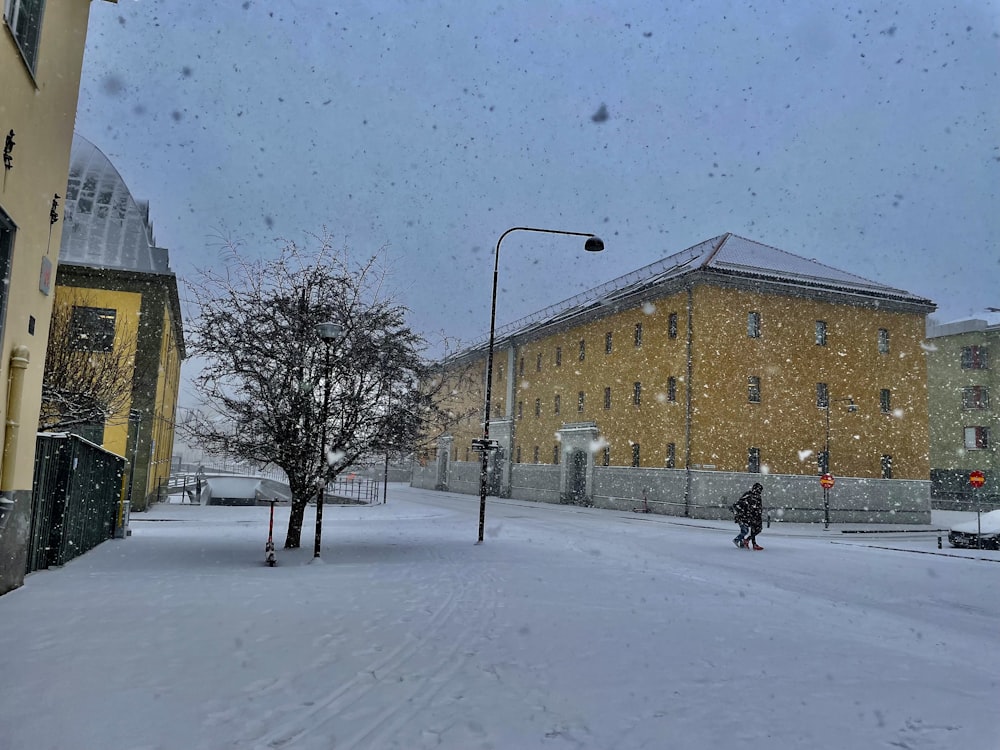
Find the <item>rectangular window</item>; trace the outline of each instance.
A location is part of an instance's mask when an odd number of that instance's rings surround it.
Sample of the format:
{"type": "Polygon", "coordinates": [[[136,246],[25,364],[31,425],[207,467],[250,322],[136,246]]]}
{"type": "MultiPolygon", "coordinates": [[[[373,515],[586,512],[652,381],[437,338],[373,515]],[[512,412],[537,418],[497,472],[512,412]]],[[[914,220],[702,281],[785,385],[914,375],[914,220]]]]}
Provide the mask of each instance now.
{"type": "Polygon", "coordinates": [[[44,4],[44,0],[5,0],[5,12],[4,16],[11,33],[25,61],[32,73],[36,70],[38,47],[44,4]]]}
{"type": "Polygon", "coordinates": [[[520,358],[519,359],[519,376],[523,377],[524,373],[525,365],[524,358],[522,357],[520,358]]]}
{"type": "Polygon", "coordinates": [[[605,446],[603,450],[602,457],[602,466],[610,466],[610,447],[605,446]]]}
{"type": "Polygon", "coordinates": [[[113,350],[116,315],[115,309],[74,306],[71,315],[70,342],[73,349],[78,351],[109,352],[113,350]]]}
{"type": "Polygon", "coordinates": [[[815,344],[818,346],[827,346],[827,322],[820,320],[815,321],[815,344]]]}
{"type": "Polygon", "coordinates": [[[677,313],[670,313],[668,319],[668,335],[670,339],[676,339],[678,334],[678,318],[677,313]]]}
{"type": "Polygon", "coordinates": [[[516,455],[515,462],[517,463],[521,463],[521,447],[517,445],[516,451],[516,455]]]}
{"type": "Polygon", "coordinates": [[[579,361],[585,361],[585,340],[581,339],[579,342],[579,361]]]}
{"type": "Polygon", "coordinates": [[[963,409],[984,409],[989,408],[989,395],[988,388],[983,386],[971,386],[963,388],[963,409]]]}
{"type": "Polygon", "coordinates": [[[533,453],[533,463],[538,464],[539,462],[539,448],[538,446],[534,446],[533,453]]]}
{"type": "Polygon", "coordinates": [[[612,332],[607,332],[605,336],[605,350],[606,354],[612,353],[613,349],[613,341],[612,332]]]}
{"type": "Polygon", "coordinates": [[[889,335],[889,331],[883,327],[878,330],[878,352],[882,354],[887,354],[890,350],[889,335]]]}
{"type": "Polygon", "coordinates": [[[988,449],[990,445],[989,427],[976,427],[966,427],[964,431],[965,443],[965,448],[970,450],[983,449],[988,449]]]}
{"type": "Polygon", "coordinates": [[[755,403],[760,403],[761,399],[761,387],[760,378],[757,376],[748,376],[748,401],[755,403]]]}
{"type": "Polygon", "coordinates": [[[677,397],[677,383],[676,378],[671,376],[672,377],[668,377],[667,386],[667,392],[666,397],[668,402],[675,402],[677,397]]]}
{"type": "Polygon", "coordinates": [[[889,414],[891,411],[891,394],[890,389],[880,389],[880,409],[882,414],[889,414]]]}
{"type": "Polygon", "coordinates": [[[640,467],[640,444],[636,443],[632,443],[632,467],[640,467]]]}
{"type": "Polygon", "coordinates": [[[760,448],[752,447],[748,450],[747,473],[760,473],[760,469],[761,465],[760,460],[760,448]]]}
{"type": "Polygon", "coordinates": [[[829,472],[829,455],[827,451],[823,450],[817,453],[817,460],[818,470],[820,475],[825,474],[829,472]]]}
{"type": "Polygon", "coordinates": [[[962,348],[961,359],[961,365],[962,369],[988,369],[988,354],[987,347],[983,346],[970,346],[962,348]]]}
{"type": "Polygon", "coordinates": [[[502,365],[500,365],[497,369],[497,378],[498,382],[503,380],[504,370],[502,365]]]}
{"type": "Polygon", "coordinates": [[[555,353],[555,364],[557,367],[561,366],[562,357],[561,354],[561,347],[557,347],[555,353]]]}
{"type": "Polygon", "coordinates": [[[539,353],[536,358],[536,372],[540,372],[542,369],[542,355],[543,354],[539,353]]]}
{"type": "Polygon", "coordinates": [[[517,405],[517,417],[519,420],[523,418],[523,401],[518,400],[517,405]]]}
{"type": "Polygon", "coordinates": [[[748,312],[747,323],[747,335],[751,338],[757,338],[761,336],[761,316],[759,312],[755,311],[748,312]]]}
{"type": "Polygon", "coordinates": [[[612,397],[612,392],[610,387],[604,387],[604,409],[611,409],[612,397]]]}
{"type": "Polygon", "coordinates": [[[578,395],[577,412],[584,412],[585,398],[585,392],[581,391],[577,393],[578,395]]]}
{"type": "Polygon", "coordinates": [[[633,403],[637,405],[641,404],[641,397],[642,389],[641,382],[635,382],[633,388],[633,403]]]}
{"type": "Polygon", "coordinates": [[[557,443],[553,449],[553,465],[559,465],[560,461],[560,447],[557,443]]]}
{"type": "Polygon", "coordinates": [[[558,394],[554,396],[554,413],[559,415],[561,407],[561,398],[558,394]]]}
{"type": "Polygon", "coordinates": [[[675,468],[676,456],[676,447],[674,443],[668,443],[666,448],[665,467],[671,469],[675,468]]]}
{"type": "Polygon", "coordinates": [[[536,417],[540,416],[541,410],[540,403],[540,399],[536,397],[535,402],[534,409],[535,415],[536,417]]]}
{"type": "Polygon", "coordinates": [[[829,408],[829,395],[827,383],[816,383],[816,406],[819,408],[829,408]]]}
{"type": "Polygon", "coordinates": [[[642,347],[642,323],[635,323],[634,339],[634,343],[635,347],[642,347]]]}
{"type": "Polygon", "coordinates": [[[892,464],[892,456],[884,453],[881,457],[881,470],[883,479],[893,479],[892,464]]]}

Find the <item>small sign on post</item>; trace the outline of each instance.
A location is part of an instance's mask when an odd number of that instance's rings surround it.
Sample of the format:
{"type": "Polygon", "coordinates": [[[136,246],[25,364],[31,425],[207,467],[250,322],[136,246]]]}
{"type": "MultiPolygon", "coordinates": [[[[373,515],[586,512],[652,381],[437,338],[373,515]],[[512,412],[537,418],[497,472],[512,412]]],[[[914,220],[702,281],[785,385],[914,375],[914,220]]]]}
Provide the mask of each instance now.
{"type": "Polygon", "coordinates": [[[974,488],[981,488],[985,482],[985,476],[983,472],[978,470],[973,470],[969,476],[969,484],[974,488]]]}
{"type": "Polygon", "coordinates": [[[829,489],[833,487],[835,483],[834,475],[828,473],[824,473],[820,478],[820,482],[821,486],[825,489],[829,489]]]}
{"type": "Polygon", "coordinates": [[[478,453],[485,452],[491,452],[499,449],[499,442],[491,439],[474,439],[471,446],[473,451],[478,453]]]}

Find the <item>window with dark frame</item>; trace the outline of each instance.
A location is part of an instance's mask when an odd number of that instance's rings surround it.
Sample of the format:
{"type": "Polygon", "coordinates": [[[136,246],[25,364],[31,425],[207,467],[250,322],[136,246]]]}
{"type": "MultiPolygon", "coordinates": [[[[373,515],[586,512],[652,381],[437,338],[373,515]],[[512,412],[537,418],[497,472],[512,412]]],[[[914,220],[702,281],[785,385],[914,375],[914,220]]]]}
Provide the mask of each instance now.
{"type": "Polygon", "coordinates": [[[892,460],[892,456],[884,453],[881,457],[881,475],[883,479],[893,479],[892,460]]]}
{"type": "Polygon", "coordinates": [[[610,446],[604,446],[602,454],[602,465],[606,467],[610,465],[610,446]]]}
{"type": "Polygon", "coordinates": [[[585,391],[579,391],[578,393],[577,412],[584,412],[585,396],[585,391]]]}
{"type": "Polygon", "coordinates": [[[536,372],[540,372],[542,369],[542,354],[538,353],[536,357],[536,372]]]}
{"type": "Polygon", "coordinates": [[[561,365],[562,358],[561,353],[561,347],[556,347],[555,356],[555,363],[556,367],[562,366],[561,365]]]}
{"type": "Polygon", "coordinates": [[[636,381],[633,386],[633,403],[640,406],[641,402],[642,387],[640,382],[636,381]]]}
{"type": "Polygon", "coordinates": [[[889,330],[881,327],[878,331],[878,352],[881,354],[885,354],[889,353],[890,349],[889,330]]]}
{"type": "Polygon", "coordinates": [[[641,322],[635,324],[634,335],[634,343],[635,347],[642,347],[643,326],[641,322]]]}
{"type": "Polygon", "coordinates": [[[675,377],[669,376],[667,382],[667,392],[666,397],[668,402],[675,402],[677,398],[677,381],[675,377]]]}
{"type": "Polygon", "coordinates": [[[963,388],[962,399],[964,409],[985,409],[989,408],[989,391],[987,387],[983,386],[969,386],[963,388]]]}
{"type": "Polygon", "coordinates": [[[985,426],[964,427],[964,444],[966,449],[971,450],[984,450],[991,447],[990,434],[990,429],[985,426]]]}
{"type": "Polygon", "coordinates": [[[761,314],[757,311],[749,311],[747,319],[747,334],[749,338],[759,338],[761,335],[761,314]]]}
{"type": "Polygon", "coordinates": [[[988,351],[986,346],[973,345],[963,348],[961,354],[961,369],[968,369],[983,370],[989,369],[988,360],[988,351]]]}
{"type": "Polygon", "coordinates": [[[666,448],[665,467],[671,469],[675,468],[676,456],[676,447],[675,443],[668,443],[666,448]]]}
{"type": "Polygon", "coordinates": [[[539,463],[539,448],[538,446],[534,446],[533,451],[533,461],[534,465],[539,463]]]}
{"type": "Polygon", "coordinates": [[[522,357],[520,358],[519,359],[519,376],[524,376],[525,362],[523,357],[522,357]]]}
{"type": "Polygon", "coordinates": [[[612,397],[612,389],[609,387],[604,387],[604,409],[611,409],[612,397]]]}
{"type": "Polygon", "coordinates": [[[668,337],[671,339],[676,339],[678,335],[678,318],[677,313],[670,313],[668,319],[668,337]]]}
{"type": "Polygon", "coordinates": [[[748,376],[748,401],[754,403],[760,403],[761,399],[761,382],[759,376],[748,376]]]}
{"type": "Polygon", "coordinates": [[[517,417],[519,420],[523,418],[523,401],[519,400],[517,403],[517,417]]]}
{"type": "Polygon", "coordinates": [[[756,447],[752,447],[748,450],[747,473],[760,473],[761,466],[760,455],[760,449],[756,447]]]}
{"type": "Polygon", "coordinates": [[[632,443],[632,467],[640,467],[640,443],[632,443]]]}
{"type": "Polygon", "coordinates": [[[827,323],[822,320],[817,320],[815,323],[815,344],[818,346],[827,346],[827,323]]]}
{"type": "Polygon", "coordinates": [[[535,416],[538,417],[541,413],[540,398],[536,398],[535,401],[534,408],[535,416]]]}
{"type": "Polygon", "coordinates": [[[515,453],[516,454],[515,463],[521,463],[521,447],[517,445],[515,453]]]}
{"type": "Polygon", "coordinates": [[[579,340],[579,361],[585,361],[585,354],[586,348],[584,339],[579,340]]]}
{"type": "Polygon", "coordinates": [[[880,413],[887,414],[891,413],[891,394],[890,389],[880,389],[880,413]]]}
{"type": "Polygon", "coordinates": [[[613,349],[613,337],[612,332],[608,331],[605,336],[605,350],[606,354],[612,353],[613,349]]]}
{"type": "Polygon", "coordinates": [[[73,306],[71,313],[70,332],[70,344],[73,350],[80,351],[103,352],[109,352],[113,351],[116,316],[115,309],[80,306],[73,306]]]}
{"type": "Polygon", "coordinates": [[[828,408],[829,404],[829,396],[828,385],[825,383],[816,383],[816,406],[819,408],[828,408]]]}
{"type": "Polygon", "coordinates": [[[559,415],[561,407],[561,397],[558,393],[554,397],[554,413],[559,415]]]}
{"type": "Polygon", "coordinates": [[[34,74],[36,70],[41,27],[44,8],[44,0],[8,0],[5,4],[5,19],[8,27],[30,71],[34,74]]]}
{"type": "Polygon", "coordinates": [[[817,459],[818,473],[821,475],[829,472],[829,456],[828,451],[822,450],[817,452],[817,459]]]}
{"type": "Polygon", "coordinates": [[[559,444],[556,444],[553,449],[553,465],[560,465],[560,448],[559,444]]]}

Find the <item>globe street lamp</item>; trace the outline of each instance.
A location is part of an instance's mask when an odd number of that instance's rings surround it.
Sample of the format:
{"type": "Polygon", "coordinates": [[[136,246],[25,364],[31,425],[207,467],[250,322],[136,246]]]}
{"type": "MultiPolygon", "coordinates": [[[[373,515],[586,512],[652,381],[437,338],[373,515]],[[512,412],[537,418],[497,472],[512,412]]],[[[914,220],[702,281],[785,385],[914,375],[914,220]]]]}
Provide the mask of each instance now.
{"type": "Polygon", "coordinates": [[[584,248],[587,252],[599,252],[604,250],[604,242],[592,233],[585,233],[528,227],[514,227],[507,230],[499,237],[496,246],[493,274],[490,326],[487,361],[485,406],[483,439],[473,441],[473,450],[481,451],[480,504],[479,527],[477,544],[484,542],[485,512],[488,478],[488,468],[489,454],[498,447],[490,441],[489,432],[491,405],[493,359],[494,347],[499,255],[501,243],[510,233],[517,231],[586,237],[584,248]]]}
{"type": "MultiPolygon", "coordinates": [[[[841,402],[847,403],[849,412],[856,412],[858,408],[852,397],[838,398],[835,399],[827,397],[825,405],[825,447],[823,455],[823,460],[820,473],[825,475],[831,473],[830,448],[830,409],[832,403],[841,402]]],[[[823,490],[824,494],[824,528],[828,530],[830,521],[829,494],[829,488],[824,486],[823,490]]]]}
{"type": "Polygon", "coordinates": [[[326,480],[329,462],[327,457],[326,436],[328,418],[330,389],[330,351],[331,345],[343,339],[344,329],[340,324],[333,322],[325,322],[316,325],[317,334],[324,344],[324,366],[323,370],[324,388],[321,415],[320,466],[320,474],[317,498],[314,545],[314,559],[320,557],[323,505],[326,486],[326,480]]]}

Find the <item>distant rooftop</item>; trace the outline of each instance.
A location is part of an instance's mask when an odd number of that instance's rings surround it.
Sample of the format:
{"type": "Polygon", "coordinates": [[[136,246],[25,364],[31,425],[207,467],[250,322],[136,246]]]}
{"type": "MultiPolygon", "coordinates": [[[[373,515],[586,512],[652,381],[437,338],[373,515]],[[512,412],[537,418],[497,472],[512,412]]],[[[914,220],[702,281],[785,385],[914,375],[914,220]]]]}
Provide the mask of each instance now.
{"type": "MultiPolygon", "coordinates": [[[[496,333],[497,339],[525,334],[531,330],[551,325],[599,307],[616,305],[631,297],[636,297],[658,285],[697,271],[704,271],[716,276],[739,277],[777,283],[802,289],[832,292],[868,300],[881,300],[913,305],[931,312],[936,308],[932,301],[864,278],[800,256],[732,234],[726,233],[702,242],[499,328],[496,333]]],[[[473,342],[474,349],[488,342],[485,336],[473,342]]]]}
{"type": "Polygon", "coordinates": [[[74,132],[70,162],[70,170],[64,203],[62,233],[59,263],[64,264],[172,275],[167,249],[156,247],[149,218],[148,203],[135,200],[121,176],[105,154],[91,142],[74,132]]]}

